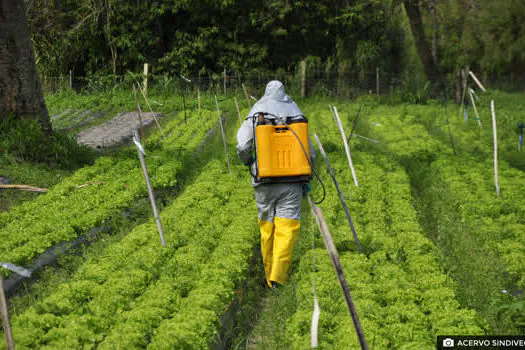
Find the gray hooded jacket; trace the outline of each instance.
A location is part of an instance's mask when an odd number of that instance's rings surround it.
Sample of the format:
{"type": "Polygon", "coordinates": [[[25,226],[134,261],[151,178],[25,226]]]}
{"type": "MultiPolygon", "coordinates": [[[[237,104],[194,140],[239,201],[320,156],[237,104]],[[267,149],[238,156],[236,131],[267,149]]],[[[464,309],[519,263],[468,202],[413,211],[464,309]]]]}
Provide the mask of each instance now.
{"type": "MultiPolygon", "coordinates": [[[[253,122],[252,118],[255,113],[260,112],[264,112],[283,117],[300,116],[302,112],[294,101],[285,93],[283,84],[279,81],[275,80],[268,83],[265,92],[264,96],[255,103],[248,114],[237,133],[237,152],[241,161],[246,165],[252,161],[252,141],[254,137],[253,122]]],[[[314,151],[310,138],[309,140],[310,154],[312,161],[314,160],[314,151]]],[[[252,180],[252,184],[256,187],[257,183],[252,180]]]]}

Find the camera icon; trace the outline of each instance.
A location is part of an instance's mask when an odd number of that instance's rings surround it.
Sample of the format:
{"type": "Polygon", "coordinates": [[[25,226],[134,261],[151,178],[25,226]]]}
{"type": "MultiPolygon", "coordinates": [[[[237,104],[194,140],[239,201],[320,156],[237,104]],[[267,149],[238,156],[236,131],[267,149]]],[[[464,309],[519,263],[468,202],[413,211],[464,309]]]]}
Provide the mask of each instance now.
{"type": "Polygon", "coordinates": [[[454,341],[454,340],[450,338],[447,338],[443,339],[443,347],[448,347],[446,348],[454,347],[455,342],[454,341]]]}

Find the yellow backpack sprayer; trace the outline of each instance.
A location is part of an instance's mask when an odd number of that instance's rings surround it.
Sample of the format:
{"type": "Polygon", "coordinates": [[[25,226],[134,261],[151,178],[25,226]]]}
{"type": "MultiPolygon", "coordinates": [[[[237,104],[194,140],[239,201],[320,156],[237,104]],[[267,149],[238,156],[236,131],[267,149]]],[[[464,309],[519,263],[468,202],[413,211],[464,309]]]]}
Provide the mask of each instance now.
{"type": "Polygon", "coordinates": [[[264,184],[281,183],[301,183],[309,187],[309,183],[313,173],[323,187],[323,196],[321,200],[313,203],[318,204],[325,200],[326,191],[323,183],[318,175],[312,162],[308,133],[308,120],[304,115],[300,115],[283,117],[264,112],[256,112],[252,117],[254,153],[252,157],[252,162],[249,166],[250,172],[255,182],[264,184]]]}
{"type": "Polygon", "coordinates": [[[302,115],[287,117],[279,117],[268,113],[258,112],[253,115],[253,119],[255,151],[256,155],[255,160],[255,174],[252,174],[256,182],[269,183],[297,182],[302,183],[306,183],[311,179],[312,169],[308,138],[308,120],[302,115]]]}

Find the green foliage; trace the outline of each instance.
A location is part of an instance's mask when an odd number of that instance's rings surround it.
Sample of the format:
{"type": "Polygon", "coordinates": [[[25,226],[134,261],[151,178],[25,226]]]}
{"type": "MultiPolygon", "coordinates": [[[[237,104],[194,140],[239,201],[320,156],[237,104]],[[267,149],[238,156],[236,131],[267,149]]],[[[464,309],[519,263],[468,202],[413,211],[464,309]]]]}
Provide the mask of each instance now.
{"type": "Polygon", "coordinates": [[[60,133],[55,132],[51,135],[45,134],[39,124],[33,120],[21,120],[13,118],[9,118],[0,120],[0,154],[4,157],[15,159],[45,163],[58,166],[64,168],[75,168],[94,161],[94,153],[86,147],[77,144],[75,140],[71,137],[60,133]]]}
{"type": "MultiPolygon", "coordinates": [[[[343,151],[333,149],[328,155],[344,193],[351,194],[347,201],[361,243],[365,249],[365,255],[358,254],[339,199],[332,186],[327,185],[328,193],[322,207],[333,238],[336,243],[357,310],[369,345],[378,348],[433,348],[437,334],[483,334],[484,323],[474,311],[463,308],[458,301],[452,284],[440,265],[439,254],[436,248],[425,235],[418,221],[417,213],[412,206],[410,180],[401,166],[386,158],[374,148],[361,148],[364,141],[356,139],[352,141],[354,149],[360,148],[361,152],[352,152],[360,187],[354,186],[343,151]]],[[[301,258],[299,270],[295,276],[298,280],[297,293],[298,304],[297,310],[287,322],[287,333],[292,338],[292,348],[306,348],[309,343],[312,301],[311,284],[314,277],[321,310],[319,330],[319,341],[322,348],[360,347],[355,332],[348,332],[353,326],[330,260],[322,247],[322,241],[316,239],[317,250],[311,250],[301,258]]],[[[312,130],[318,134],[322,142],[330,143],[339,142],[340,134],[329,116],[327,108],[309,118],[312,130]]],[[[385,125],[384,121],[395,118],[391,115],[384,118],[365,118],[382,124],[374,129],[388,130],[388,137],[397,138],[397,143],[390,139],[389,147],[410,152],[407,142],[396,146],[402,139],[397,131],[391,129],[393,125],[385,125]]],[[[406,135],[412,135],[413,139],[407,141],[413,143],[419,129],[415,121],[407,116],[403,124],[406,135]]],[[[349,105],[338,106],[340,113],[348,113],[349,105]]],[[[317,231],[317,226],[308,223],[308,230],[317,231]]],[[[353,124],[344,119],[347,130],[353,124]]],[[[330,182],[323,170],[326,185],[330,182]]]]}
{"type": "Polygon", "coordinates": [[[150,340],[153,347],[204,347],[213,342],[220,316],[233,299],[235,290],[244,278],[257,236],[254,235],[255,221],[249,222],[241,215],[233,215],[243,209],[253,190],[247,181],[241,188],[238,183],[245,174],[239,165],[234,167],[234,182],[224,169],[223,161],[214,160],[185,192],[163,211],[162,215],[168,248],[161,248],[154,220],[136,227],[126,237],[108,246],[98,258],[86,261],[70,279],[59,286],[56,291],[13,318],[13,331],[21,346],[28,348],[55,347],[86,347],[112,348],[124,346],[132,348],[149,346],[150,340]]]}
{"type": "MultiPolygon", "coordinates": [[[[99,225],[128,207],[136,200],[146,195],[146,187],[135,150],[123,152],[120,157],[99,157],[94,165],[82,168],[35,200],[11,209],[0,230],[1,243],[0,248],[1,259],[22,265],[26,264],[54,244],[72,239],[99,225]]],[[[154,188],[168,188],[174,186],[183,167],[183,157],[172,159],[185,147],[189,157],[198,147],[211,127],[216,124],[216,120],[208,120],[193,124],[184,125],[178,120],[174,120],[165,130],[168,136],[162,141],[162,148],[152,151],[147,160],[148,170],[156,175],[150,179],[154,188]]],[[[145,150],[149,151],[148,143],[145,150]]]]}

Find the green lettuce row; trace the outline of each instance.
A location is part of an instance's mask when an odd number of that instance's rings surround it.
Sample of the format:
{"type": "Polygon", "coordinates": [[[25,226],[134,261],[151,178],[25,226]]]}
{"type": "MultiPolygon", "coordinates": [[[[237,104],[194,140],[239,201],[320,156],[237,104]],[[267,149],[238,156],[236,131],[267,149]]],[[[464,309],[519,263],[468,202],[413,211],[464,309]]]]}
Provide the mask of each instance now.
{"type": "Polygon", "coordinates": [[[187,297],[183,299],[179,310],[163,321],[155,333],[149,348],[155,349],[206,348],[216,339],[221,322],[221,317],[227,310],[235,295],[235,291],[240,285],[247,272],[254,246],[258,240],[256,225],[247,221],[245,215],[235,215],[244,211],[246,200],[251,197],[252,189],[248,188],[237,196],[238,205],[236,209],[231,211],[234,218],[207,264],[201,271],[200,278],[197,284],[187,297]]]}
{"type": "MultiPolygon", "coordinates": [[[[493,147],[470,135],[464,139],[471,143],[467,146],[472,148],[472,153],[461,152],[457,155],[452,154],[448,139],[443,141],[442,149],[436,147],[434,152],[425,149],[425,143],[421,141],[414,142],[412,149],[406,157],[409,161],[404,166],[417,166],[417,160],[422,160],[423,171],[406,168],[412,171],[423,210],[429,234],[447,256],[446,263],[453,272],[462,300],[476,308],[487,320],[492,331],[500,332],[511,327],[520,327],[519,310],[505,307],[515,301],[514,294],[525,287],[525,265],[520,257],[523,252],[524,213],[525,205],[521,193],[525,179],[522,172],[513,168],[505,161],[499,160],[500,197],[496,196],[493,175],[493,160],[483,155],[492,153],[488,150],[493,147]]],[[[392,130],[385,130],[378,138],[389,137],[388,133],[398,134],[403,132],[401,117],[392,116],[387,119],[392,130]]],[[[401,151],[393,144],[390,148],[396,157],[401,151]]],[[[463,139],[466,129],[460,133],[456,130],[455,137],[463,139]]],[[[421,132],[421,140],[427,141],[430,136],[421,132]]],[[[376,115],[376,119],[387,122],[386,118],[376,115]]]]}
{"type": "MultiPolygon", "coordinates": [[[[92,346],[104,339],[111,327],[118,323],[130,326],[129,319],[144,320],[145,315],[158,318],[157,314],[150,312],[148,308],[157,304],[157,311],[162,307],[166,316],[178,306],[178,301],[191,290],[199,273],[200,266],[214,249],[232,218],[229,213],[240,209],[241,203],[245,203],[246,196],[240,201],[233,201],[233,192],[238,186],[226,175],[221,177],[219,169],[225,167],[219,162],[214,162],[207,173],[203,174],[174,204],[163,211],[168,250],[161,248],[155,224],[151,222],[137,227],[123,240],[108,247],[101,258],[87,262],[74,277],[72,281],[61,286],[61,290],[28,309],[23,315],[14,316],[13,329],[19,346],[30,348],[64,348],[92,346]],[[218,213],[213,217],[208,214],[214,210],[218,213]],[[154,299],[162,296],[162,301],[154,299]]],[[[144,342],[146,334],[140,340],[144,342]]]]}
{"type": "Polygon", "coordinates": [[[504,167],[500,173],[500,184],[502,188],[500,197],[496,198],[494,187],[493,178],[487,175],[487,166],[489,170],[491,161],[481,162],[464,158],[460,161],[452,159],[436,162],[432,166],[443,176],[443,180],[451,190],[454,206],[471,233],[489,251],[497,252],[503,261],[506,270],[516,279],[519,288],[525,288],[525,264],[519,256],[525,252],[525,201],[521,194],[525,179],[520,171],[504,167]]]}
{"type": "MultiPolygon", "coordinates": [[[[480,151],[490,155],[491,144],[486,144],[471,131],[466,128],[456,128],[454,132],[457,138],[461,139],[471,147],[477,148],[478,152],[474,155],[464,154],[453,157],[447,144],[448,151],[441,149],[441,153],[436,152],[437,160],[431,164],[429,171],[432,176],[440,178],[432,180],[440,182],[440,187],[445,187],[449,189],[448,198],[441,198],[437,191],[427,191],[434,195],[436,201],[448,200],[448,204],[441,204],[445,212],[453,206],[459,215],[463,235],[469,234],[484,250],[490,254],[497,253],[505,268],[517,281],[517,286],[521,289],[525,288],[525,264],[519,256],[525,252],[524,246],[525,238],[523,234],[525,226],[525,199],[522,194],[525,183],[525,177],[522,171],[513,168],[505,161],[499,160],[499,179],[501,192],[500,196],[496,198],[494,181],[493,162],[491,158],[481,159],[480,151]]],[[[393,130],[400,130],[399,117],[391,117],[388,122],[395,124],[393,130]]],[[[450,224],[447,220],[445,213],[438,217],[438,222],[445,226],[450,224]]],[[[422,143],[418,141],[412,146],[412,152],[416,152],[422,148],[422,143]]],[[[400,134],[396,131],[385,132],[382,136],[388,137],[392,134],[400,134]]],[[[428,143],[429,135],[422,134],[421,139],[428,143]]],[[[393,147],[394,151],[398,152],[399,148],[393,147]]]]}
{"type": "MultiPolygon", "coordinates": [[[[72,176],[53,188],[46,194],[33,201],[11,209],[9,216],[10,220],[0,231],[0,256],[3,261],[9,261],[23,266],[33,258],[54,244],[74,238],[92,228],[101,225],[105,220],[128,207],[136,200],[147,193],[140,165],[135,152],[130,152],[129,157],[122,159],[114,159],[106,156],[99,159],[94,166],[86,167],[78,171],[72,176]],[[90,182],[95,184],[78,189],[77,186],[90,182]]],[[[182,170],[181,149],[184,148],[190,152],[194,151],[202,141],[206,133],[216,122],[212,120],[207,120],[187,126],[180,132],[173,132],[161,142],[162,148],[148,153],[147,163],[153,186],[158,189],[174,185],[178,173],[182,170]]]]}
{"type": "MultiPolygon", "coordinates": [[[[366,250],[373,251],[368,258],[348,252],[342,252],[342,260],[346,270],[352,277],[348,277],[358,309],[362,308],[360,314],[368,342],[378,348],[384,348],[388,346],[416,348],[430,348],[434,346],[436,334],[457,333],[481,334],[481,330],[477,325],[475,312],[460,309],[447,279],[437,264],[435,248],[422,233],[417,221],[415,211],[411,206],[411,198],[408,177],[393,164],[361,153],[354,162],[361,161],[365,171],[359,176],[360,187],[355,188],[348,168],[338,175],[344,189],[349,189],[359,205],[350,204],[358,234],[366,250]]],[[[326,252],[315,256],[316,268],[324,270],[320,277],[316,272],[317,290],[322,309],[331,313],[321,322],[320,341],[328,347],[358,346],[357,337],[347,330],[354,329],[326,252]],[[328,287],[324,281],[332,281],[328,287]]],[[[298,298],[301,306],[289,325],[294,338],[294,347],[305,348],[309,342],[309,328],[312,307],[311,282],[311,255],[301,260],[301,278],[298,298]]],[[[323,208],[335,208],[331,210],[324,210],[325,216],[335,225],[333,210],[340,212],[337,230],[330,230],[340,250],[350,246],[343,240],[348,240],[351,235],[338,198],[334,196],[328,196],[323,208]],[[346,231],[343,236],[339,231],[346,231]]],[[[348,167],[345,156],[328,154],[335,168],[348,167]]]]}
{"type": "MultiPolygon", "coordinates": [[[[362,209],[362,213],[354,211],[354,220],[358,222],[363,220],[369,222],[359,234],[362,241],[373,243],[373,248],[364,243],[365,248],[374,251],[367,257],[349,252],[342,252],[341,257],[368,342],[376,348],[398,347],[417,348],[433,348],[436,334],[481,334],[474,311],[460,309],[447,279],[438,266],[433,246],[419,231],[414,211],[411,207],[409,187],[403,183],[406,179],[389,169],[387,175],[383,177],[380,191],[372,192],[362,209]]],[[[321,320],[320,341],[323,346],[338,348],[358,345],[356,335],[350,331],[353,327],[331,264],[326,251],[319,249],[315,259],[317,289],[322,311],[321,320]]],[[[313,253],[301,260],[298,298],[300,302],[299,311],[290,322],[290,331],[294,336],[294,348],[304,348],[309,343],[309,329],[312,307],[311,280],[313,253]]],[[[372,183],[378,175],[372,163],[366,167],[372,176],[363,175],[363,183],[372,183]]],[[[343,214],[339,224],[332,231],[337,243],[341,226],[347,225],[343,214]]],[[[341,209],[337,200],[322,207],[341,209]]]]}
{"type": "MultiPolygon", "coordinates": [[[[102,349],[112,349],[118,346],[129,348],[145,348],[156,331],[152,341],[153,347],[158,346],[162,348],[206,347],[217,332],[220,318],[233,298],[235,289],[245,275],[256,238],[256,227],[247,223],[245,216],[237,216],[233,213],[242,212],[253,191],[249,186],[243,186],[230,196],[228,207],[224,209],[224,213],[233,219],[226,225],[221,237],[215,241],[217,247],[200,268],[199,272],[184,276],[178,274],[165,276],[173,286],[183,286],[189,282],[196,285],[184,297],[177,299],[177,308],[162,308],[162,301],[143,298],[134,309],[124,313],[105,340],[98,347],[102,349]],[[153,313],[149,308],[153,304],[157,311],[153,313]]],[[[193,263],[178,253],[172,258],[178,261],[174,266],[193,263]]],[[[238,182],[239,178],[230,179],[226,174],[219,180],[238,182]]]]}

